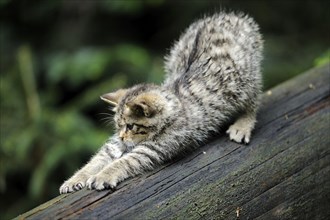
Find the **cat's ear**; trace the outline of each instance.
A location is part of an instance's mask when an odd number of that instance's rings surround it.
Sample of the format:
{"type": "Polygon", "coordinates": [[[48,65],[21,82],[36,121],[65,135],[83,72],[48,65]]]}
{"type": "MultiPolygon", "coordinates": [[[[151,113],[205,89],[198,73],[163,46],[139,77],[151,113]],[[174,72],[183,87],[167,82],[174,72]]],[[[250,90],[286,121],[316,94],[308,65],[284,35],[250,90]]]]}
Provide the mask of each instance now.
{"type": "Polygon", "coordinates": [[[126,94],[127,90],[128,89],[120,89],[114,92],[108,93],[107,93],[99,97],[102,99],[102,100],[110,104],[110,105],[117,106],[121,98],[126,94]]]}
{"type": "Polygon", "coordinates": [[[160,99],[159,101],[159,96],[151,94],[145,94],[140,96],[128,103],[126,105],[127,108],[129,113],[132,114],[137,117],[143,117],[141,116],[147,117],[149,118],[154,116],[155,114],[161,110],[160,99]]]}

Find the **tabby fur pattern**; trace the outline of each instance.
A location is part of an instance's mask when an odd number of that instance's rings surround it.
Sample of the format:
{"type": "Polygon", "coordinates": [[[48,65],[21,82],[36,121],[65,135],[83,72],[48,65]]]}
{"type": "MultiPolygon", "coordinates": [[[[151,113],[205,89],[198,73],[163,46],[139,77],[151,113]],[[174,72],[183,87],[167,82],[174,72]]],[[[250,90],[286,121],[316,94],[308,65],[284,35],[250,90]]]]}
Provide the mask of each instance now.
{"type": "Polygon", "coordinates": [[[235,121],[227,130],[230,139],[240,143],[249,143],[252,131],[255,125],[261,90],[261,82],[260,65],[262,57],[263,42],[257,25],[253,19],[241,13],[220,13],[198,20],[191,25],[174,45],[169,54],[165,59],[166,79],[162,85],[142,84],[103,95],[101,99],[113,106],[116,133],[106,142],[95,156],[60,187],[60,193],[67,193],[79,190],[85,187],[98,190],[114,189],[119,182],[152,169],[178,155],[194,149],[205,142],[229,121],[235,121]]]}

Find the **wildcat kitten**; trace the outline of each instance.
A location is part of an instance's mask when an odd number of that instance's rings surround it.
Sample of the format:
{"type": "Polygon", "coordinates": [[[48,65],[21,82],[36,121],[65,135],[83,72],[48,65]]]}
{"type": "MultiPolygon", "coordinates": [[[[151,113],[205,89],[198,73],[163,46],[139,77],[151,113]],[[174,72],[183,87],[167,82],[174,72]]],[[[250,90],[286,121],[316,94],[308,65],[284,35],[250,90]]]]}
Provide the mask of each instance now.
{"type": "Polygon", "coordinates": [[[231,140],[248,143],[256,121],[256,113],[258,106],[261,87],[261,80],[260,67],[262,47],[262,40],[258,26],[253,19],[243,14],[226,13],[220,13],[199,20],[192,24],[175,44],[165,62],[166,78],[163,85],[143,84],[103,95],[101,99],[114,106],[114,120],[117,132],[106,142],[100,150],[83,168],[78,171],[60,187],[60,193],[66,193],[79,190],[86,186],[90,189],[102,190],[116,187],[119,182],[153,168],[157,165],[197,146],[208,138],[235,115],[239,115],[235,122],[227,131],[231,140]]]}

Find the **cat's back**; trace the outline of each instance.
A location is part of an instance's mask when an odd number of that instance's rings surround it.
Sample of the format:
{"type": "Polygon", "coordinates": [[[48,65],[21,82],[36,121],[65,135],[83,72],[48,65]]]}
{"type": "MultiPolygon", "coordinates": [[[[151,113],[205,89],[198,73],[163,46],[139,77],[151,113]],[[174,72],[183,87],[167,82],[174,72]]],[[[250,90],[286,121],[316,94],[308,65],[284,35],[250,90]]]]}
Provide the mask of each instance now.
{"type": "Polygon", "coordinates": [[[261,60],[262,40],[258,26],[252,18],[242,13],[219,13],[212,16],[206,17],[197,21],[190,25],[173,47],[170,54],[166,57],[165,68],[167,76],[164,84],[182,83],[186,83],[193,80],[202,80],[206,78],[210,80],[222,80],[231,75],[232,72],[238,72],[243,79],[245,75],[258,74],[259,70],[259,64],[261,60]],[[218,78],[211,79],[213,76],[218,78]]]}

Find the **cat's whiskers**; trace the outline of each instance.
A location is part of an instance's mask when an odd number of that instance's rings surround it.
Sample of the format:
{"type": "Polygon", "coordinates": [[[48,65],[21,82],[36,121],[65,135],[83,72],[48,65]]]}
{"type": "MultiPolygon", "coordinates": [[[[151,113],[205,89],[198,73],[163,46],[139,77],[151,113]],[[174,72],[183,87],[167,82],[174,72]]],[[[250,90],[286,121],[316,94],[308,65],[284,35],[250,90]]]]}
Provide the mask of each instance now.
{"type": "Polygon", "coordinates": [[[101,122],[107,126],[113,125],[114,123],[113,114],[109,113],[98,113],[98,115],[107,116],[105,117],[100,119],[101,122]]]}

